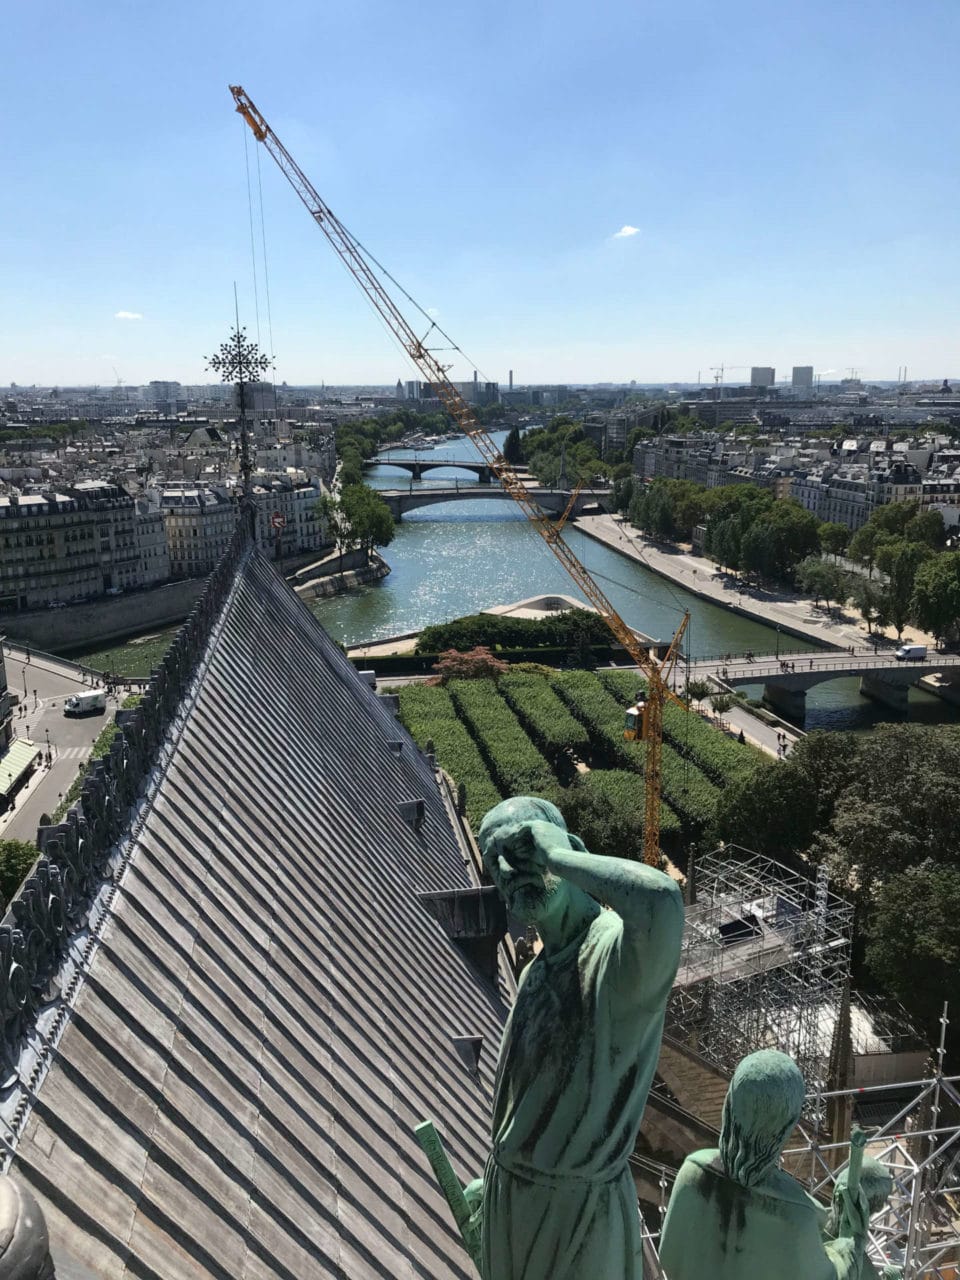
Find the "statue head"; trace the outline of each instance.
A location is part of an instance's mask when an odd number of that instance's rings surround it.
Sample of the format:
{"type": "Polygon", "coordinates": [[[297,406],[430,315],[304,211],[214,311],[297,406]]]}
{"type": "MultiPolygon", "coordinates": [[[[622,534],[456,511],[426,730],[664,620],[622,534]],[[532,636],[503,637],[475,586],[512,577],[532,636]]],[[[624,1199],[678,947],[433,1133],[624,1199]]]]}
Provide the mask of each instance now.
{"type": "Polygon", "coordinates": [[[511,837],[523,824],[534,821],[550,823],[562,833],[564,841],[574,848],[584,850],[583,842],[568,833],[564,819],[558,808],[547,800],[534,797],[514,797],[501,802],[484,816],[478,834],[478,841],[486,868],[511,913],[519,920],[535,925],[549,915],[562,912],[568,898],[575,890],[564,880],[550,873],[533,870],[518,859],[515,863],[511,857],[511,837]]]}
{"type": "Polygon", "coordinates": [[[720,1142],[721,1161],[728,1176],[745,1187],[755,1186],[768,1171],[775,1167],[788,1137],[800,1118],[805,1094],[803,1077],[793,1060],[778,1051],[762,1050],[742,1059],[735,1072],[724,1102],[720,1142]]]}

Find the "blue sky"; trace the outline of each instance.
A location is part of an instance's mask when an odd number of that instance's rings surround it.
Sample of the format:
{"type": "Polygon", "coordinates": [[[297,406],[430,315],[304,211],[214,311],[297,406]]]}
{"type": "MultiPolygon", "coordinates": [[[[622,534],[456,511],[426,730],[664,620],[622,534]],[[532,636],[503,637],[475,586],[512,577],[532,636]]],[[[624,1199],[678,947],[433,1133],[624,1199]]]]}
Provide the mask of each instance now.
{"type": "MultiPolygon", "coordinates": [[[[517,382],[710,379],[710,365],[812,364],[820,371],[856,368],[868,379],[960,374],[955,351],[959,276],[957,134],[960,9],[955,0],[634,0],[474,0],[357,0],[214,4],[206,0],[33,0],[6,9],[0,105],[5,123],[0,232],[0,383],[205,381],[203,354],[214,350],[231,323],[236,280],[243,324],[256,335],[244,134],[226,85],[242,83],[331,208],[476,360],[483,374],[504,382],[512,366],[517,382]]],[[[384,382],[413,376],[270,158],[260,153],[276,372],[287,382],[384,382]]],[[[260,258],[261,345],[270,346],[260,258]]],[[[247,147],[258,218],[256,148],[247,147]]],[[[473,367],[460,360],[451,376],[469,378],[473,367]]]]}

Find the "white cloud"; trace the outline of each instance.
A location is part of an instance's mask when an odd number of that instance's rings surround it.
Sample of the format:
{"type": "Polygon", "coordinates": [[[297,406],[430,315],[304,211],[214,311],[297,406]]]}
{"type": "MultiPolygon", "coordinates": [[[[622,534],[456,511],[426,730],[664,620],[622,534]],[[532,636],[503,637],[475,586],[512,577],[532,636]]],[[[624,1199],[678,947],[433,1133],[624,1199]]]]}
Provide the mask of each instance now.
{"type": "Polygon", "coordinates": [[[114,318],[119,320],[132,321],[143,320],[143,314],[126,310],[121,310],[116,313],[115,314],[114,318]]]}
{"type": "Polygon", "coordinates": [[[625,224],[621,229],[614,234],[613,238],[629,238],[639,233],[639,228],[628,224],[625,224]]]}

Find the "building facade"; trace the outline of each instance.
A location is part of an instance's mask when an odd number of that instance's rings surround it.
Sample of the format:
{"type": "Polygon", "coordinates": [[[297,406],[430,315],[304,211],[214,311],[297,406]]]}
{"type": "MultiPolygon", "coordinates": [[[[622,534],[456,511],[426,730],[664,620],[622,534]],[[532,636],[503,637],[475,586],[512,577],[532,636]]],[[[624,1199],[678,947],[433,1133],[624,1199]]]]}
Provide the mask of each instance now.
{"type": "Polygon", "coordinates": [[[141,585],[141,563],[136,511],[133,499],[120,487],[103,482],[86,482],[62,489],[0,495],[0,610],[22,610],[62,604],[103,594],[131,589],[141,585]]]}
{"type": "Polygon", "coordinates": [[[159,508],[163,516],[169,551],[171,577],[178,578],[205,576],[211,572],[225,552],[237,522],[237,507],[225,488],[220,486],[184,485],[166,485],[159,497],[159,508]]]}

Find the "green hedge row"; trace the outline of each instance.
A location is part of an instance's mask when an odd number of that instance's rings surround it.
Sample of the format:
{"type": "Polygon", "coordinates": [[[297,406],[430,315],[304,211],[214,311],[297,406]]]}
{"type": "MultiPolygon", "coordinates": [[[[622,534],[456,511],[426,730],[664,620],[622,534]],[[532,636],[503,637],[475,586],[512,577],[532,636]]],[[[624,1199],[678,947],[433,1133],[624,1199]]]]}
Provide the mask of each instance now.
{"type": "Polygon", "coordinates": [[[612,767],[642,772],[644,752],[642,743],[630,743],[623,740],[624,717],[623,712],[601,685],[595,673],[576,671],[572,672],[559,672],[551,678],[550,683],[563,701],[586,728],[592,744],[606,757],[612,767]]]}
{"type": "Polygon", "coordinates": [[[543,675],[508,672],[501,677],[497,687],[537,747],[551,758],[568,751],[580,754],[589,749],[589,736],[583,725],[572,715],[543,675]]]}
{"type": "Polygon", "coordinates": [[[438,686],[408,685],[399,690],[400,719],[421,748],[432,738],[438,762],[458,784],[463,783],[466,789],[466,813],[471,826],[476,831],[485,813],[503,798],[493,781],[477,746],[460,720],[447,689],[438,686]]]}
{"type": "MultiPolygon", "coordinates": [[[[764,761],[763,753],[748,744],[741,744],[709,724],[695,711],[686,712],[674,704],[668,703],[664,709],[664,738],[680,755],[689,759],[716,785],[722,787],[743,778],[764,761]]],[[[624,671],[599,672],[599,678],[607,690],[625,707],[632,704],[644,683],[634,672],[624,671]]]]}
{"type": "Polygon", "coordinates": [[[514,713],[498,692],[494,680],[454,680],[447,685],[453,704],[470,731],[495,781],[504,795],[529,795],[555,791],[556,778],[547,761],[530,739],[514,713]]]}
{"type": "MultiPolygon", "coordinates": [[[[570,830],[577,833],[591,852],[642,860],[645,819],[645,786],[643,778],[634,772],[623,770],[595,770],[580,777],[576,783],[560,793],[558,803],[570,830]]],[[[661,805],[661,842],[669,849],[681,831],[679,820],[669,807],[661,805]]]]}
{"type": "MultiPolygon", "coordinates": [[[[585,672],[559,673],[552,682],[575,715],[586,725],[594,743],[616,766],[642,773],[645,751],[642,743],[623,741],[623,707],[606,689],[597,675],[585,672]]],[[[685,760],[665,741],[661,756],[663,798],[687,827],[701,828],[713,817],[719,790],[689,759],[685,760]]],[[[634,694],[637,690],[637,682],[634,678],[634,694]]]]}

